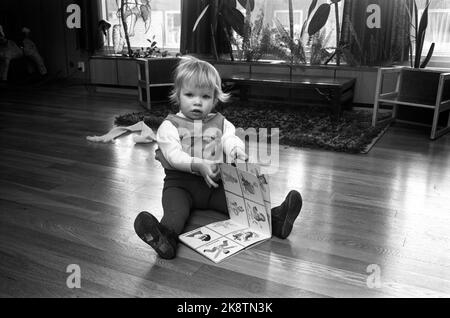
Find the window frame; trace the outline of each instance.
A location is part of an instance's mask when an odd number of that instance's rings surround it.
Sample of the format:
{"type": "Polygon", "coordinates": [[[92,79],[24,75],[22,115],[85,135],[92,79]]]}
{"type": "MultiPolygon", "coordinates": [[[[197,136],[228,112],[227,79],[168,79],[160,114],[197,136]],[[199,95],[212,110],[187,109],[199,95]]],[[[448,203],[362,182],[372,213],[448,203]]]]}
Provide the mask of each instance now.
{"type": "MultiPolygon", "coordinates": [[[[181,7],[180,10],[151,10],[157,12],[162,12],[163,27],[162,32],[162,46],[158,41],[158,47],[162,50],[167,51],[169,54],[174,55],[180,52],[180,46],[167,48],[166,45],[166,33],[165,29],[167,24],[166,19],[166,12],[175,13],[180,13],[180,22],[181,20],[181,7]]],[[[99,8],[98,13],[98,18],[108,21],[108,4],[107,0],[96,0],[99,8]]],[[[113,46],[112,41],[109,46],[106,41],[103,47],[104,52],[109,52],[113,50],[113,46]]],[[[130,45],[130,48],[133,50],[141,49],[143,46],[130,45]]],[[[107,53],[106,54],[116,55],[119,53],[107,53]]],[[[181,23],[180,25],[180,38],[181,36],[181,23]]],[[[109,31],[112,32],[112,27],[109,31]]],[[[149,44],[143,48],[145,49],[149,44]]],[[[180,42],[181,44],[181,37],[180,42]]],[[[130,40],[131,43],[131,37],[130,40]]]]}

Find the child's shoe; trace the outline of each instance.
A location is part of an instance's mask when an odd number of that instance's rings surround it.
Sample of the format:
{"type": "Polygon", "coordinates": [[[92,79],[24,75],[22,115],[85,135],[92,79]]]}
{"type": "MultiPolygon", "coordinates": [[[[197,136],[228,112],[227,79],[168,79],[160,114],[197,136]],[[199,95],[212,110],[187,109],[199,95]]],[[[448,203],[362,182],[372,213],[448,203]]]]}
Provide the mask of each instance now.
{"type": "Polygon", "coordinates": [[[175,232],[169,229],[164,226],[151,214],[145,211],[141,211],[134,221],[134,229],[137,234],[144,242],[148,244],[157,252],[159,256],[165,259],[173,259],[176,255],[177,236],[175,232]]]}
{"type": "Polygon", "coordinates": [[[272,209],[272,234],[280,238],[284,239],[289,236],[292,230],[293,224],[299,214],[302,207],[302,197],[298,191],[293,190],[289,192],[284,201],[281,205],[272,209]]]}

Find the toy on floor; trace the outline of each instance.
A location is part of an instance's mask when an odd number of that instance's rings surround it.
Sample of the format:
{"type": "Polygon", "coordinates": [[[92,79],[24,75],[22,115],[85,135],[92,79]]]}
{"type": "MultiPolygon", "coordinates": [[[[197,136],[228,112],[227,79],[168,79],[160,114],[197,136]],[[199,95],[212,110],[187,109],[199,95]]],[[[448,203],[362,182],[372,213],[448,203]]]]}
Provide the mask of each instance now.
{"type": "Polygon", "coordinates": [[[86,139],[93,142],[101,142],[105,143],[112,142],[118,137],[128,132],[141,132],[140,135],[134,135],[132,140],[136,143],[148,143],[152,142],[156,140],[156,136],[152,129],[145,124],[143,120],[133,125],[126,127],[115,127],[105,134],[101,136],[87,136],[86,139]]]}
{"type": "Polygon", "coordinates": [[[36,46],[29,36],[31,31],[27,27],[22,28],[22,33],[24,34],[23,45],[24,46],[20,47],[12,40],[8,40],[5,34],[1,25],[0,26],[0,78],[5,81],[7,80],[9,67],[12,60],[17,59],[24,57],[28,57],[33,61],[37,68],[38,72],[42,75],[47,75],[47,69],[40,54],[39,53],[36,46]]]}

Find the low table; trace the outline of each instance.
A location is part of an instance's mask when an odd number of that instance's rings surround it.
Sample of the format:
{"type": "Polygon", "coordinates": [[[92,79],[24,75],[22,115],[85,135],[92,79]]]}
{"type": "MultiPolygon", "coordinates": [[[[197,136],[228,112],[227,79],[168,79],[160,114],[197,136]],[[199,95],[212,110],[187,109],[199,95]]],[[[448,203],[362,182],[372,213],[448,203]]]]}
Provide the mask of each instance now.
{"type": "Polygon", "coordinates": [[[241,99],[247,100],[247,86],[257,86],[282,87],[304,89],[312,89],[316,92],[319,99],[330,106],[335,114],[340,114],[342,105],[353,100],[356,79],[352,78],[313,76],[274,74],[260,73],[237,73],[223,78],[223,82],[232,82],[241,84],[241,99]]]}

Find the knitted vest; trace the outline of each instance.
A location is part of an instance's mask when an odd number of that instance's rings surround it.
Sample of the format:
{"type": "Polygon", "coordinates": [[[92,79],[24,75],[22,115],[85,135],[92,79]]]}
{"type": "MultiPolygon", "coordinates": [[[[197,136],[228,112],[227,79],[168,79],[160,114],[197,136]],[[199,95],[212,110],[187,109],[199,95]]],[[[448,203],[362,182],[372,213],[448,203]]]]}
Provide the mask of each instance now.
{"type": "MultiPolygon", "coordinates": [[[[221,159],[223,154],[221,139],[223,132],[224,116],[218,112],[214,114],[210,114],[205,120],[195,120],[195,121],[177,116],[178,115],[169,114],[165,119],[169,121],[177,128],[183,151],[193,157],[215,161],[221,159]]],[[[165,169],[173,169],[164,157],[161,151],[158,149],[156,153],[156,159],[160,161],[165,169]]]]}

